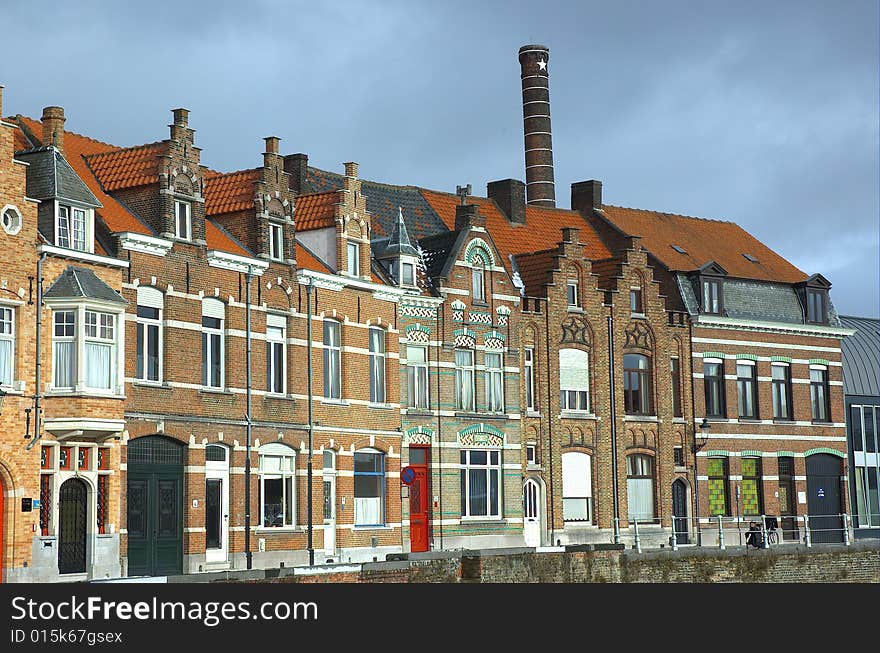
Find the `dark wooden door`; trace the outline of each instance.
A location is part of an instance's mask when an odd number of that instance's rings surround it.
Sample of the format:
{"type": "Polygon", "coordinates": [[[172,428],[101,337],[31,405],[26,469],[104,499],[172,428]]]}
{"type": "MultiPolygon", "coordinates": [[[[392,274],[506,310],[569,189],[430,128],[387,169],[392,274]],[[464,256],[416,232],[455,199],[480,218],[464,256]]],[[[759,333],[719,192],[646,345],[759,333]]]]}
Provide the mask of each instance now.
{"type": "Polygon", "coordinates": [[[410,519],[411,541],[411,552],[424,552],[429,550],[429,521],[428,498],[428,477],[426,465],[411,465],[415,473],[413,481],[410,485],[410,519]]]}
{"type": "Polygon", "coordinates": [[[60,574],[81,573],[86,572],[87,502],[87,486],[81,479],[73,478],[64,482],[60,488],[58,509],[59,513],[58,565],[60,574]]]}
{"type": "Polygon", "coordinates": [[[672,490],[672,495],[674,522],[674,530],[677,544],[689,544],[687,516],[687,489],[685,484],[680,478],[673,483],[672,490]]]}
{"type": "Polygon", "coordinates": [[[807,503],[812,542],[819,543],[843,542],[842,520],[841,477],[842,459],[829,454],[814,454],[806,458],[807,484],[808,499],[807,503]]]}
{"type": "Polygon", "coordinates": [[[206,548],[220,549],[223,545],[222,538],[222,479],[208,478],[206,482],[205,515],[206,533],[206,548]]]}

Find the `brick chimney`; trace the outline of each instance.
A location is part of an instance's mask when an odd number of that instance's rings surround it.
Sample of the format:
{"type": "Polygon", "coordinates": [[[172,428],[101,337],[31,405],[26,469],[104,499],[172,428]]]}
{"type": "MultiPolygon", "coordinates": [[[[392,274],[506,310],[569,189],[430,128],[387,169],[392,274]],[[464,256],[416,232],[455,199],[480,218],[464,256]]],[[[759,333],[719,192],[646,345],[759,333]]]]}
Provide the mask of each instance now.
{"type": "Polygon", "coordinates": [[[41,120],[42,124],[42,142],[44,146],[54,145],[63,155],[64,151],[64,129],[65,117],[63,107],[57,106],[44,107],[41,120]]]}
{"type": "Polygon", "coordinates": [[[487,196],[495,202],[510,222],[518,224],[525,224],[526,220],[525,212],[526,196],[525,185],[522,181],[511,179],[491,181],[487,185],[487,196]]]}
{"type": "Polygon", "coordinates": [[[173,122],[170,126],[170,133],[171,139],[181,142],[192,142],[192,134],[188,124],[189,109],[181,108],[172,109],[173,117],[173,122]]]}
{"type": "Polygon", "coordinates": [[[358,163],[354,162],[344,162],[345,177],[357,178],[358,174],[358,163]]]}
{"type": "Polygon", "coordinates": [[[265,149],[263,157],[265,167],[274,167],[279,157],[279,150],[280,138],[275,136],[264,137],[265,145],[265,149]]]}
{"type": "Polygon", "coordinates": [[[602,182],[597,180],[589,180],[571,184],[571,206],[572,210],[588,213],[595,209],[602,209],[602,182]]]}
{"type": "Polygon", "coordinates": [[[304,153],[296,153],[284,157],[284,169],[290,176],[290,188],[297,194],[304,194],[306,183],[306,174],[308,166],[308,155],[304,153]]]}
{"type": "Polygon", "coordinates": [[[525,45],[519,49],[519,59],[521,66],[521,76],[523,108],[527,202],[536,206],[555,207],[555,196],[549,94],[549,79],[547,66],[549,59],[549,49],[541,45],[525,45]]]}
{"type": "Polygon", "coordinates": [[[473,227],[485,227],[486,222],[484,217],[480,214],[478,205],[474,204],[460,204],[456,205],[455,224],[455,230],[461,230],[473,227]]]}

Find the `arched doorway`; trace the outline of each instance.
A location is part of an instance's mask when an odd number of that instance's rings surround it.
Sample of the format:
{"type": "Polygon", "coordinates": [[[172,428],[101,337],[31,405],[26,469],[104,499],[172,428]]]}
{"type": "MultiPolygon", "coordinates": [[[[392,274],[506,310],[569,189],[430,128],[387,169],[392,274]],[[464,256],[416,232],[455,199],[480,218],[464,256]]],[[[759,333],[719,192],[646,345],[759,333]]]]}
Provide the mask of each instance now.
{"type": "Polygon", "coordinates": [[[539,484],[533,479],[529,479],[524,483],[523,490],[524,537],[526,546],[531,547],[537,547],[541,545],[541,493],[539,484]]]}
{"type": "Polygon", "coordinates": [[[59,493],[58,507],[59,513],[58,564],[60,574],[79,573],[84,573],[86,568],[88,488],[85,482],[78,478],[70,478],[62,484],[59,493]]]}
{"type": "Polygon", "coordinates": [[[205,479],[205,523],[206,563],[227,563],[229,549],[229,461],[230,449],[224,445],[216,444],[210,444],[206,446],[205,479]]]}
{"type": "Polygon", "coordinates": [[[688,528],[687,485],[682,479],[677,479],[672,486],[672,499],[674,532],[677,544],[689,544],[688,528]]]}
{"type": "Polygon", "coordinates": [[[816,453],[806,457],[807,492],[808,496],[807,504],[812,542],[822,543],[843,542],[843,523],[842,518],[843,508],[841,488],[843,458],[826,453],[816,453]]]}
{"type": "Polygon", "coordinates": [[[128,537],[128,575],[163,575],[178,574],[182,572],[183,520],[183,484],[185,445],[170,438],[156,435],[138,438],[128,443],[127,521],[128,537]]]}

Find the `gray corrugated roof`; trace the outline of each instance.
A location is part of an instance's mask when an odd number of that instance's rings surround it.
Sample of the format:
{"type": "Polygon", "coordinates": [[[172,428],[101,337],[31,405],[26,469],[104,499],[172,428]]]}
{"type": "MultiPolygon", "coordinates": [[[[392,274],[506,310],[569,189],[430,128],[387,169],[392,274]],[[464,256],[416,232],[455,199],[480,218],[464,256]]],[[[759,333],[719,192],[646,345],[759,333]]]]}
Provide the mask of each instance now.
{"type": "Polygon", "coordinates": [[[44,298],[51,299],[96,299],[116,303],[126,304],[127,302],[124,298],[89,269],[71,265],[67,267],[44,294],[44,298]]]}
{"type": "Polygon", "coordinates": [[[843,375],[845,395],[880,396],[880,320],[876,319],[847,316],[839,316],[842,327],[856,330],[856,334],[842,340],[843,375]]]}
{"type": "Polygon", "coordinates": [[[37,199],[62,199],[96,208],[103,206],[76,173],[58,150],[53,147],[42,147],[16,153],[15,158],[29,164],[26,175],[26,191],[28,196],[37,199]]]}

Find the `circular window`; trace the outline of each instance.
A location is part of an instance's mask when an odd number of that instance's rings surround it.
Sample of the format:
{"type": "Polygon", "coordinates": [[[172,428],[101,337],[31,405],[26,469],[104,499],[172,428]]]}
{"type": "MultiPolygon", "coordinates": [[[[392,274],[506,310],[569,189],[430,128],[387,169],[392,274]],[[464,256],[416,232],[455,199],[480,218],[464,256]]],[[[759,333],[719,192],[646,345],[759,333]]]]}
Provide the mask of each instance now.
{"type": "Polygon", "coordinates": [[[7,204],[0,213],[0,222],[5,232],[11,235],[17,234],[21,228],[21,216],[17,208],[7,204]]]}

